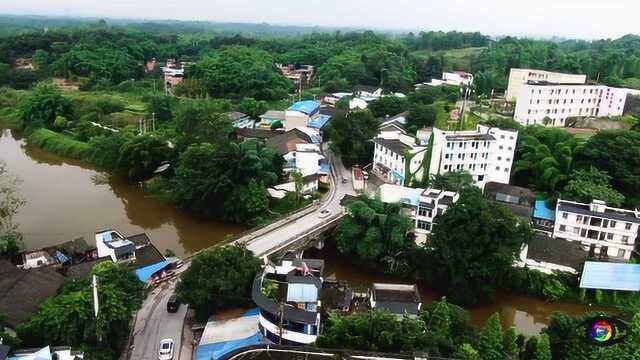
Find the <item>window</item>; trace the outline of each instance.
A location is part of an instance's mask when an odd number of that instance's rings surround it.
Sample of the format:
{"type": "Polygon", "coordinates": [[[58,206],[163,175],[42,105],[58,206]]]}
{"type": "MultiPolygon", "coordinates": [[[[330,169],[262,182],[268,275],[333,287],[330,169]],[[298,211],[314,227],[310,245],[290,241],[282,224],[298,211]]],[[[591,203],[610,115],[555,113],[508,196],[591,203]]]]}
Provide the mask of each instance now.
{"type": "Polygon", "coordinates": [[[478,175],[478,181],[480,182],[484,180],[484,175],[478,175]]]}
{"type": "Polygon", "coordinates": [[[449,154],[445,154],[445,159],[449,159],[450,154],[449,156],[449,154]]]}
{"type": "Polygon", "coordinates": [[[607,240],[613,240],[613,233],[607,233],[607,240]]]}
{"type": "Polygon", "coordinates": [[[568,217],[568,213],[564,212],[562,214],[562,218],[565,219],[569,218],[568,217]]]}
{"type": "Polygon", "coordinates": [[[499,150],[503,150],[503,146],[501,144],[499,147],[499,150]]]}
{"type": "Polygon", "coordinates": [[[622,238],[622,242],[625,244],[629,244],[629,236],[623,236],[622,238]]]}
{"type": "Polygon", "coordinates": [[[498,161],[502,160],[501,156],[498,156],[497,159],[498,161]]]}
{"type": "Polygon", "coordinates": [[[562,231],[566,231],[566,226],[564,225],[560,225],[559,230],[562,231]]]}
{"type": "Polygon", "coordinates": [[[427,216],[429,209],[425,207],[421,206],[419,208],[418,215],[421,216],[427,216]]]}
{"type": "Polygon", "coordinates": [[[576,220],[578,223],[582,221],[583,216],[581,215],[577,215],[576,218],[576,220]]]}
{"type": "Polygon", "coordinates": [[[604,219],[602,225],[603,228],[607,228],[608,226],[608,220],[606,219],[604,219]]]}
{"type": "Polygon", "coordinates": [[[431,225],[429,222],[418,220],[417,224],[417,228],[423,230],[430,230],[431,225]]]}
{"type": "Polygon", "coordinates": [[[580,228],[574,227],[573,229],[573,233],[577,235],[579,235],[580,231],[580,228]]]}
{"type": "Polygon", "coordinates": [[[507,173],[509,172],[509,168],[504,168],[504,172],[507,173]]]}
{"type": "Polygon", "coordinates": [[[500,167],[498,166],[496,166],[495,170],[498,171],[500,170],[500,167]]]}
{"type": "Polygon", "coordinates": [[[624,249],[618,249],[618,253],[617,256],[623,258],[625,257],[625,253],[626,253],[624,249]]]}
{"type": "Polygon", "coordinates": [[[616,226],[616,221],[612,220],[611,219],[610,226],[611,228],[615,228],[616,226]]]}
{"type": "Polygon", "coordinates": [[[625,226],[625,230],[631,230],[631,228],[632,224],[630,223],[626,223],[625,226]]]}

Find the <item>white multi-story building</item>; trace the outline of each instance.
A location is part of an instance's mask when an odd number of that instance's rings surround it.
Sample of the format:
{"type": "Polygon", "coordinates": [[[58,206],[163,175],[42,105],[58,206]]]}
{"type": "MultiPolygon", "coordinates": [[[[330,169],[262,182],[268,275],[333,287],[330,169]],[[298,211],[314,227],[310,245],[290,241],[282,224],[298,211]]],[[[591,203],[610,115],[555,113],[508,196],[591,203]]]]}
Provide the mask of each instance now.
{"type": "Polygon", "coordinates": [[[508,101],[515,101],[519,94],[521,86],[530,82],[546,82],[553,83],[576,84],[586,84],[586,75],[580,74],[570,74],[546,71],[542,70],[512,68],[510,71],[507,90],[505,96],[508,101]]]}
{"type": "Polygon", "coordinates": [[[421,179],[423,175],[422,163],[422,159],[426,153],[428,140],[431,134],[430,130],[420,130],[417,137],[410,136],[404,128],[406,124],[405,112],[383,122],[380,127],[378,136],[373,139],[374,145],[373,171],[387,182],[400,185],[409,185],[405,179],[408,174],[415,179],[421,179]]]}
{"type": "Polygon", "coordinates": [[[373,164],[374,171],[387,182],[402,185],[410,185],[410,181],[422,180],[427,176],[459,171],[465,171],[471,174],[476,185],[482,189],[487,182],[509,183],[510,176],[518,134],[517,130],[493,128],[479,125],[476,130],[466,131],[446,131],[435,128],[418,130],[416,137],[408,135],[404,129],[404,116],[400,115],[383,123],[377,137],[373,140],[375,144],[373,164]]]}
{"type": "Polygon", "coordinates": [[[459,171],[464,171],[471,174],[476,185],[482,189],[487,182],[494,182],[508,184],[512,167],[518,134],[517,130],[495,128],[479,125],[476,130],[468,131],[443,131],[434,127],[432,141],[431,156],[428,168],[429,174],[433,175],[459,171]]]}
{"type": "Polygon", "coordinates": [[[640,95],[640,91],[622,88],[615,88],[602,85],[554,83],[544,82],[530,82],[519,87],[514,115],[514,119],[523,125],[531,125],[538,124],[548,126],[564,127],[568,117],[597,117],[618,116],[623,115],[627,94],[640,95]]]}
{"type": "Polygon", "coordinates": [[[640,226],[640,212],[636,210],[629,210],[611,207],[607,206],[604,201],[594,200],[591,204],[587,204],[564,200],[558,200],[556,207],[556,215],[553,233],[553,238],[562,238],[567,240],[580,242],[586,249],[592,250],[596,254],[622,260],[628,260],[634,250],[640,226]]]}
{"type": "Polygon", "coordinates": [[[459,199],[459,194],[455,192],[445,191],[432,188],[425,189],[404,187],[399,185],[389,184],[384,184],[377,189],[381,201],[387,203],[401,203],[405,209],[405,214],[411,218],[414,223],[414,233],[416,236],[416,243],[421,244],[425,242],[427,237],[431,232],[438,216],[444,214],[448,207],[459,199]]]}

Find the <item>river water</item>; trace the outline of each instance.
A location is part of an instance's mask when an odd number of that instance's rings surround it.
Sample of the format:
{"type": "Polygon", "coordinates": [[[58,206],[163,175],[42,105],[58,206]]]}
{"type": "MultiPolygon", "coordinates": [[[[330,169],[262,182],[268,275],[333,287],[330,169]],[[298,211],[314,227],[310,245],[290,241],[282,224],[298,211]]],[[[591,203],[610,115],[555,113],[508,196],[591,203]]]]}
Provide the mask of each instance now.
{"type": "MultiPolygon", "coordinates": [[[[27,202],[16,218],[24,235],[26,249],[36,249],[56,244],[82,236],[92,245],[94,231],[106,228],[116,228],[126,235],[146,232],[159,250],[171,249],[181,256],[187,255],[218,242],[246,229],[240,226],[197,218],[172,206],[149,197],[138,187],[120,181],[79,162],[63,158],[26,145],[24,140],[14,131],[0,127],[0,159],[6,162],[10,173],[21,178],[21,192],[27,202]]],[[[553,311],[562,311],[571,314],[580,314],[593,309],[583,305],[568,303],[558,303],[550,304],[538,299],[504,293],[500,293],[493,304],[470,309],[471,321],[478,326],[483,326],[487,318],[496,311],[500,314],[504,326],[515,326],[518,331],[526,335],[537,334],[547,324],[553,311]]],[[[342,262],[328,249],[317,254],[325,259],[325,275],[335,274],[338,279],[347,281],[354,287],[369,286],[374,282],[403,282],[402,280],[368,273],[342,262]]],[[[423,303],[429,303],[441,297],[426,286],[419,284],[423,303]]]]}
{"type": "MultiPolygon", "coordinates": [[[[518,332],[527,336],[538,335],[542,329],[548,325],[553,312],[559,311],[574,315],[578,315],[591,311],[596,311],[605,309],[569,302],[550,303],[537,298],[512,294],[505,292],[498,292],[493,303],[485,305],[468,308],[472,324],[479,328],[483,327],[490,316],[495,313],[499,313],[504,329],[514,326],[518,332]]],[[[407,283],[407,280],[392,276],[376,274],[349,264],[342,258],[336,255],[335,250],[328,246],[320,251],[310,249],[306,255],[325,259],[325,266],[324,273],[325,277],[333,276],[337,279],[347,281],[352,288],[369,288],[373,282],[407,283]]],[[[423,304],[428,304],[434,301],[438,301],[443,295],[436,292],[424,283],[417,283],[423,304]]]]}
{"type": "Polygon", "coordinates": [[[80,162],[60,157],[26,145],[16,131],[0,128],[0,160],[6,162],[8,171],[22,180],[20,187],[21,193],[27,203],[20,211],[16,219],[23,234],[26,249],[36,249],[70,240],[82,236],[90,245],[94,244],[94,232],[106,228],[116,228],[126,236],[146,232],[161,253],[170,248],[181,257],[216,243],[246,229],[241,226],[197,218],[175,207],[149,197],[141,189],[100,172],[80,162]]]}

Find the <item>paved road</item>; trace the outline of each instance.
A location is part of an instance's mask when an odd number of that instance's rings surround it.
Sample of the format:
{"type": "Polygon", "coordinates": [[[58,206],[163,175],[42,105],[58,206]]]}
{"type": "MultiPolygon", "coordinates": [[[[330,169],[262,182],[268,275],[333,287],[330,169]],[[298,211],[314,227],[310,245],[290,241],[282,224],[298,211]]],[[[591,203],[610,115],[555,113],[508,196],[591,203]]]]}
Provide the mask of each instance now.
{"type": "Polygon", "coordinates": [[[142,308],[138,311],[133,335],[134,335],[133,349],[130,353],[130,359],[139,360],[156,360],[158,357],[158,347],[161,340],[169,337],[175,341],[175,352],[174,359],[179,359],[180,351],[182,340],[183,325],[187,310],[187,305],[182,305],[176,313],[168,313],[166,307],[168,299],[174,292],[176,280],[175,279],[162,284],[162,285],[151,292],[143,304],[142,308]]]}
{"type": "MultiPolygon", "coordinates": [[[[183,327],[187,309],[187,305],[182,305],[177,313],[171,314],[166,311],[166,305],[168,298],[175,292],[176,279],[163,284],[151,292],[138,312],[133,334],[134,339],[129,359],[136,360],[146,360],[157,359],[159,342],[164,338],[173,338],[177,347],[174,359],[191,360],[186,356],[179,357],[182,341],[183,327]]],[[[327,152],[330,165],[332,183],[331,192],[324,200],[321,206],[310,213],[253,239],[248,244],[248,248],[253,251],[256,256],[261,256],[280,247],[289,239],[313,229],[326,220],[318,217],[319,210],[330,209],[332,216],[341,212],[340,201],[345,194],[355,194],[351,182],[351,174],[343,165],[340,159],[327,152]],[[342,184],[342,179],[347,179],[346,183],[342,184]]],[[[180,273],[188,268],[190,261],[185,261],[180,273]]]]}
{"type": "Polygon", "coordinates": [[[253,239],[247,243],[247,248],[257,256],[269,254],[274,250],[280,248],[293,238],[315,228],[327,220],[318,216],[320,211],[326,209],[331,210],[331,216],[335,215],[341,212],[340,201],[345,194],[355,195],[352,184],[351,174],[349,170],[344,167],[340,159],[334,156],[331,152],[327,151],[326,154],[329,160],[330,164],[332,184],[332,189],[322,206],[310,213],[278,228],[272,231],[253,239]],[[347,183],[342,183],[342,179],[346,179],[347,183]]]}

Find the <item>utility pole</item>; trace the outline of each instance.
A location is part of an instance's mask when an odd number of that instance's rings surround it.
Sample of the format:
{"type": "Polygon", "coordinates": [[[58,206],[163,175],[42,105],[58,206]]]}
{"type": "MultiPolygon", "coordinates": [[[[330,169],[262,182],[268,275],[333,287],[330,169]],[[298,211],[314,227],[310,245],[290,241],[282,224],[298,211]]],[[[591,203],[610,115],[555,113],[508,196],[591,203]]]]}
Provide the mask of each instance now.
{"type": "Polygon", "coordinates": [[[280,307],[280,312],[279,331],[279,345],[282,345],[283,330],[284,320],[284,304],[281,300],[280,307]]]}
{"type": "MultiPolygon", "coordinates": [[[[94,315],[97,321],[99,310],[98,286],[96,275],[93,275],[92,280],[93,299],[94,311],[94,315]]],[[[101,336],[98,336],[98,341],[101,342],[101,336]]]]}

